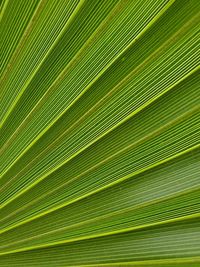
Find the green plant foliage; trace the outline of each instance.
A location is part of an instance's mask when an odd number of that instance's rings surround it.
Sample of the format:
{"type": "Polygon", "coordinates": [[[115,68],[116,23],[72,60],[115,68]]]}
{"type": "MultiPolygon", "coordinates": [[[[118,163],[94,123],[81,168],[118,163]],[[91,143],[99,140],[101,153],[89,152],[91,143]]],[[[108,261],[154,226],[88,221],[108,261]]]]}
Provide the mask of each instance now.
{"type": "Polygon", "coordinates": [[[0,133],[1,156],[0,175],[0,267],[33,267],[100,266],[195,267],[200,266],[200,69],[200,1],[196,0],[2,0],[1,5],[1,53],[0,86],[1,90],[0,133]]]}

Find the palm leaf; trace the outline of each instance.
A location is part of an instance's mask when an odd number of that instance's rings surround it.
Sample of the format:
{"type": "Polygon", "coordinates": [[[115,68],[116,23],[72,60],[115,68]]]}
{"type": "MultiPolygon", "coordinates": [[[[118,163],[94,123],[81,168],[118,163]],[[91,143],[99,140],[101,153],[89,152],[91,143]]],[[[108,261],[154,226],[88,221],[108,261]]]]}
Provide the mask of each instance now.
{"type": "Polygon", "coordinates": [[[6,0],[1,2],[1,49],[2,53],[1,76],[1,110],[0,223],[0,266],[158,266],[199,266],[200,262],[200,212],[200,147],[199,143],[200,111],[199,39],[200,3],[195,0],[97,0],[30,0],[6,0]]]}

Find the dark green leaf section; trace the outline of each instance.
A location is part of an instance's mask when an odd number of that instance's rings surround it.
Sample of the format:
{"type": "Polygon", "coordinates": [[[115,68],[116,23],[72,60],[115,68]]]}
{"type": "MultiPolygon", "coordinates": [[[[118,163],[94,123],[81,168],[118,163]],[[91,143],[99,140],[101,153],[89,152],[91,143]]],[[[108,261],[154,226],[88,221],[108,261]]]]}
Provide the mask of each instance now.
{"type": "MultiPolygon", "coordinates": [[[[14,174],[19,168],[25,173],[29,167],[27,165],[30,160],[36,157],[36,159],[29,164],[34,167],[38,177],[42,175],[41,171],[45,172],[51,167],[52,171],[69,159],[73,154],[77,153],[93,142],[107,132],[118,123],[132,113],[137,111],[173,86],[181,78],[196,67],[196,57],[194,51],[188,48],[187,56],[189,57],[191,52],[192,57],[187,69],[185,65],[183,71],[181,63],[187,64],[182,56],[181,58],[181,51],[177,40],[172,34],[170,42],[164,43],[165,50],[159,52],[156,49],[153,54],[150,54],[150,63],[144,61],[130,73],[130,77],[121,84],[112,90],[107,92],[102,99],[102,94],[100,100],[93,104],[93,108],[89,107],[88,112],[85,110],[86,115],[77,113],[82,119],[76,123],[77,118],[73,111],[71,117],[69,112],[67,118],[62,120],[61,123],[62,134],[58,140],[55,140],[56,136],[51,134],[39,140],[30,152],[14,165],[14,174]],[[179,55],[181,61],[172,66],[176,69],[172,77],[170,66],[178,60],[174,55],[174,53],[179,55]],[[169,51],[169,47],[173,45],[173,40],[177,41],[174,46],[175,50],[169,51]],[[45,160],[45,168],[39,168],[45,160]],[[151,80],[143,78],[145,74],[147,78],[152,76],[151,80]],[[37,155],[46,149],[41,156],[37,155]],[[168,58],[169,65],[165,65],[168,58]],[[65,130],[62,127],[66,122],[65,130]],[[22,166],[27,166],[23,171],[22,166]],[[71,124],[66,123],[71,121],[72,120],[71,124]],[[51,144],[54,139],[55,143],[51,144]],[[52,144],[48,150],[48,146],[52,144]]],[[[196,27],[192,28],[183,24],[181,29],[177,32],[177,38],[181,37],[180,43],[192,40],[182,34],[186,33],[185,30],[196,39],[196,27]]],[[[23,177],[22,173],[13,176],[13,168],[3,176],[2,184],[12,178],[11,183],[19,177],[23,177]]],[[[14,150],[11,143],[11,150],[5,150],[3,161],[7,162],[6,157],[13,157],[14,150]]],[[[99,99],[98,95],[104,87],[97,87],[97,95],[92,95],[93,99],[99,99]]],[[[19,145],[21,146],[25,145],[22,139],[23,136],[18,133],[19,145]]],[[[53,133],[57,129],[60,136],[60,126],[57,124],[54,131],[51,127],[49,131],[53,133]]],[[[141,51],[137,54],[133,50],[130,52],[140,60],[141,51]]],[[[85,101],[82,106],[80,101],[77,107],[77,109],[85,106],[85,101]]],[[[139,62],[133,58],[131,64],[138,64],[139,62]]],[[[40,121],[37,114],[33,119],[40,121]]],[[[172,18],[171,13],[166,19],[172,18]]],[[[159,25],[165,25],[162,20],[159,25]]],[[[27,136],[24,131],[24,136],[27,140],[27,136]]],[[[144,47],[143,50],[146,51],[148,47],[144,47]]],[[[141,43],[146,42],[142,38],[141,43]]],[[[28,128],[31,134],[34,132],[28,128]]],[[[90,103],[91,98],[86,101],[90,103]]],[[[190,12],[189,16],[194,16],[190,12]]],[[[132,65],[128,62],[127,66],[132,65]]],[[[174,20],[171,20],[172,26],[174,20]]],[[[154,41],[157,41],[157,35],[154,41]]],[[[195,51],[198,48],[194,46],[195,51]]],[[[171,28],[173,33],[174,28],[171,28]]],[[[74,111],[76,109],[72,106],[74,111]]],[[[32,172],[31,176],[34,177],[32,172]]],[[[155,27],[152,36],[155,31],[155,27]]]]}
{"type": "MultiPolygon", "coordinates": [[[[123,180],[125,176],[143,171],[142,170],[147,168],[179,153],[199,144],[199,135],[196,129],[199,124],[198,91],[198,84],[199,77],[195,74],[188,78],[188,82],[183,82],[163,96],[140,112],[125,122],[81,153],[68,162],[31,188],[31,193],[28,191],[18,199],[18,204],[14,201],[3,208],[0,212],[1,216],[6,216],[17,208],[32,202],[32,200],[36,209],[40,206],[48,209],[52,206],[56,206],[97,190],[118,181],[123,180]],[[191,98],[188,102],[188,94],[191,98]],[[193,86],[189,88],[188,84],[193,86]],[[173,146],[176,141],[176,147],[173,146]]],[[[21,172],[19,178],[26,177],[20,183],[16,179],[16,185],[13,180],[9,187],[13,190],[17,190],[17,185],[30,183],[34,176],[33,168],[30,173],[26,170],[24,177],[21,172]]],[[[8,190],[6,186],[2,188],[2,196],[9,197],[8,190]]],[[[30,203],[28,207],[28,212],[30,212],[30,203]]],[[[37,178],[38,171],[35,174],[37,178]]]]}
{"type": "MultiPolygon", "coordinates": [[[[46,63],[43,70],[38,71],[39,75],[45,76],[45,79],[36,77],[32,79],[33,84],[30,90],[27,88],[27,95],[21,104],[17,108],[17,112],[12,113],[18,120],[21,116],[18,112],[27,112],[29,103],[32,109],[39,99],[40,100],[38,104],[31,113],[22,114],[22,120],[17,125],[19,128],[3,147],[5,151],[3,161],[2,171],[5,172],[10,165],[28,145],[32,145],[31,143],[43,130],[46,131],[60,116],[80,95],[92,83],[100,73],[104,71],[137,36],[158,12],[163,6],[163,2],[157,1],[149,10],[145,9],[139,17],[136,15],[142,11],[138,1],[134,4],[129,0],[126,6],[124,1],[120,2],[106,19],[106,13],[102,18],[102,11],[94,1],[86,1],[87,5],[83,5],[81,10],[85,7],[84,12],[91,16],[92,21],[86,20],[85,28],[79,27],[75,26],[79,32],[74,32],[69,26],[70,33],[66,32],[63,37],[68,39],[72,33],[76,46],[70,43],[70,47],[73,51],[69,50],[68,46],[63,46],[63,42],[66,43],[66,40],[60,40],[52,53],[55,51],[56,55],[52,54],[53,59],[57,61],[50,64],[51,60],[51,54],[47,57],[50,61],[46,63]],[[88,33],[81,43],[80,32],[88,33]],[[27,133],[24,128],[29,129],[29,134],[25,136],[19,132],[27,133]],[[43,90],[48,91],[41,100],[41,94],[43,90]],[[113,41],[113,45],[109,44],[112,36],[116,36],[113,41]],[[133,25],[137,22],[141,24],[139,28],[133,25]],[[116,17],[116,8],[121,18],[116,17]],[[89,11],[93,6],[92,17],[89,11]],[[59,76],[55,78],[54,69],[59,76]],[[118,37],[120,34],[121,38],[119,43],[118,37]],[[130,32],[127,35],[127,26],[130,32]],[[95,34],[91,36],[97,27],[95,34]],[[38,99],[32,99],[32,95],[38,99]],[[90,36],[92,40],[87,40],[90,36]],[[81,47],[81,52],[77,53],[81,47]],[[83,43],[88,42],[82,47],[83,43]],[[38,84],[35,84],[35,78],[38,84]],[[120,21],[124,21],[123,25],[120,21]],[[95,47],[92,43],[95,42],[95,47]],[[95,25],[91,27],[88,25],[95,25]],[[83,73],[83,66],[85,70],[83,73]],[[78,38],[79,42],[75,39],[78,38]],[[101,21],[105,18],[105,21],[101,21]],[[47,81],[45,80],[47,75],[47,81]]],[[[7,120],[7,128],[12,130],[17,128],[13,125],[16,119],[12,118],[7,120]]],[[[6,125],[2,130],[2,141],[10,135],[5,129],[6,125]]],[[[78,15],[74,17],[80,27],[78,17],[83,17],[78,15]]],[[[101,5],[106,6],[111,1],[105,1],[106,5],[99,1],[101,5]]]]}
{"type": "MultiPolygon", "coordinates": [[[[31,81],[27,84],[26,89],[7,121],[3,129],[3,133],[5,130],[4,143],[23,121],[37,103],[42,97],[48,91],[49,87],[82,47],[84,44],[103,21],[118,1],[114,1],[82,1],[75,10],[76,14],[71,17],[70,21],[66,21],[63,27],[61,35],[57,37],[57,39],[53,44],[53,46],[48,54],[44,59],[35,73],[31,81]],[[99,9],[101,5],[104,9],[99,9]],[[11,123],[12,129],[10,126],[11,123]]],[[[119,13],[123,6],[119,4],[119,7],[114,9],[119,13]]],[[[59,1],[62,2],[66,5],[67,1],[59,1]]],[[[110,16],[112,20],[113,15],[110,16]]]]}
{"type": "Polygon", "coordinates": [[[37,9],[40,9],[40,0],[36,0],[24,1],[25,0],[11,1],[6,0],[1,3],[2,8],[1,9],[1,25],[0,29],[1,41],[0,47],[1,53],[1,59],[2,59],[1,63],[0,76],[2,75],[4,71],[9,72],[10,70],[10,65],[8,63],[12,56],[19,42],[23,35],[27,33],[27,28],[31,28],[32,19],[37,9]]]}

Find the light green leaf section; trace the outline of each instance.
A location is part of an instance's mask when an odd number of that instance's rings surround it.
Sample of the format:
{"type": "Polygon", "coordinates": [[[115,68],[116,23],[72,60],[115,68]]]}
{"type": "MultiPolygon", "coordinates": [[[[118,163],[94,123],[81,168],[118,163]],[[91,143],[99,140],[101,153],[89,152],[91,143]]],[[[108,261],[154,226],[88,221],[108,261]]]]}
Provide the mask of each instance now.
{"type": "Polygon", "coordinates": [[[195,0],[99,0],[95,1],[91,0],[3,0],[0,7],[1,58],[0,79],[1,92],[0,135],[0,267],[31,267],[100,266],[195,267],[200,266],[200,69],[199,41],[200,37],[200,2],[195,0]]]}
{"type": "Polygon", "coordinates": [[[173,267],[173,258],[175,262],[183,255],[185,256],[179,261],[184,263],[184,259],[190,258],[195,264],[195,258],[199,263],[200,236],[199,232],[200,228],[199,220],[192,219],[192,220],[176,223],[171,225],[159,226],[155,228],[149,228],[144,231],[140,230],[116,235],[83,241],[75,242],[72,244],[62,245],[43,249],[39,249],[24,253],[20,253],[1,257],[1,262],[6,266],[19,266],[25,263],[28,266],[44,266],[48,264],[50,266],[87,266],[96,264],[96,266],[100,266],[105,263],[116,266],[118,262],[133,262],[150,263],[158,260],[165,263],[165,259],[170,259],[173,267]]]}
{"type": "MultiPolygon", "coordinates": [[[[56,242],[70,242],[73,240],[89,238],[95,236],[108,235],[114,232],[126,231],[131,229],[142,228],[152,224],[164,223],[171,220],[179,220],[183,217],[199,213],[200,209],[200,201],[198,200],[200,192],[199,180],[200,172],[199,162],[200,158],[198,150],[188,153],[178,158],[156,167],[139,175],[133,176],[126,180],[112,187],[91,196],[78,201],[61,209],[59,209],[47,215],[29,222],[11,231],[5,230],[0,239],[1,247],[2,251],[13,248],[23,248],[29,245],[34,246],[54,243],[54,237],[56,242]],[[112,202],[110,202],[110,196],[112,196],[112,202]]],[[[13,217],[9,217],[1,224],[9,223],[14,220],[19,226],[19,216],[14,210],[13,217]]],[[[25,210],[21,210],[22,217],[24,221],[25,210]]]]}

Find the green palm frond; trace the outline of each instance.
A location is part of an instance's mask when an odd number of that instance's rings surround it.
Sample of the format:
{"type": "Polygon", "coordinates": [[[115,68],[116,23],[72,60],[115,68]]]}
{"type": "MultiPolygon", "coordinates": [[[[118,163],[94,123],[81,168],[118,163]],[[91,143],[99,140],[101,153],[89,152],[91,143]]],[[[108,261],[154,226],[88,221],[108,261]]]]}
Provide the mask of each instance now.
{"type": "Polygon", "coordinates": [[[195,0],[11,0],[3,0],[1,4],[1,57],[0,82],[1,86],[0,139],[1,150],[0,181],[0,267],[17,266],[35,267],[40,266],[56,267],[73,266],[100,266],[195,267],[200,265],[200,84],[199,50],[200,30],[200,2],[195,0]]]}

